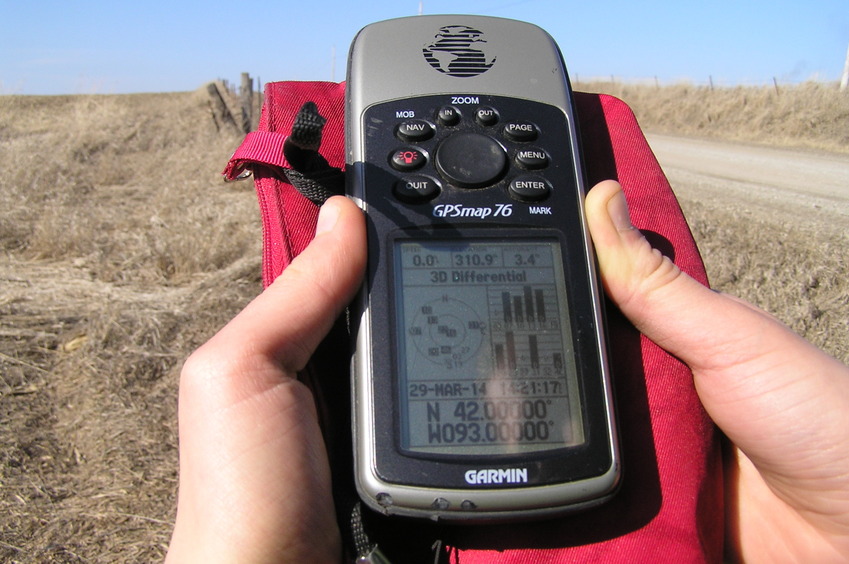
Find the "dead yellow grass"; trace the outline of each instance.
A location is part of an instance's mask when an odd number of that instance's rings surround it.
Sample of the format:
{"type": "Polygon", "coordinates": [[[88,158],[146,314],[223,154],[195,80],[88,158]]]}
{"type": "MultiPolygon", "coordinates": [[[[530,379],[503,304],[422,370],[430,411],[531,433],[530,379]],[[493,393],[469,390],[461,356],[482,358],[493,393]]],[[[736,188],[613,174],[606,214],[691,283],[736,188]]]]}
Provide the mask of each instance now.
{"type": "Polygon", "coordinates": [[[0,182],[0,360],[0,560],[14,562],[139,562],[160,560],[168,538],[176,485],[176,370],[187,353],[207,338],[259,291],[259,218],[251,184],[225,185],[218,174],[241,137],[219,127],[210,112],[204,89],[197,92],[159,95],[0,98],[0,149],[5,157],[0,182]]]}
{"type": "Polygon", "coordinates": [[[660,87],[622,83],[596,83],[576,83],[576,90],[607,93],[621,98],[631,106],[643,127],[654,132],[698,136],[782,146],[816,149],[845,153],[849,151],[849,92],[840,92],[835,84],[807,83],[779,88],[765,87],[710,88],[685,84],[660,87]]]}
{"type": "MultiPolygon", "coordinates": [[[[218,175],[241,136],[222,128],[210,113],[205,88],[197,92],[122,96],[0,97],[0,284],[0,560],[11,562],[146,562],[162,559],[170,532],[176,495],[176,377],[182,360],[259,291],[260,223],[251,184],[225,185],[218,175]]],[[[661,88],[600,85],[630,103],[645,127],[659,131],[748,139],[848,151],[847,98],[809,84],[777,95],[769,89],[714,91],[689,87],[661,88]]],[[[847,360],[846,348],[835,345],[833,336],[846,343],[846,281],[828,270],[840,267],[822,253],[815,234],[788,242],[783,251],[769,251],[754,261],[714,250],[768,248],[770,221],[755,225],[695,203],[686,209],[702,249],[713,256],[708,268],[719,285],[760,295],[794,283],[808,294],[790,302],[779,296],[768,304],[801,331],[847,360]]]]}

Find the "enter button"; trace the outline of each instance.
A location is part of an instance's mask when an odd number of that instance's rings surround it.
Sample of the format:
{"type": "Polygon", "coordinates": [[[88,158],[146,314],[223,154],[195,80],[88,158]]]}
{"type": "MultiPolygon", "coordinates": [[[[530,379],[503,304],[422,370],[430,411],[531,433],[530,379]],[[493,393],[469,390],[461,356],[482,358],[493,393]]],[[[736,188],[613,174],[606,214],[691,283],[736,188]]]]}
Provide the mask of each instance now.
{"type": "Polygon", "coordinates": [[[536,176],[527,175],[518,177],[511,181],[508,188],[509,193],[514,197],[523,201],[538,201],[546,199],[550,195],[552,188],[551,184],[546,179],[536,176]]]}

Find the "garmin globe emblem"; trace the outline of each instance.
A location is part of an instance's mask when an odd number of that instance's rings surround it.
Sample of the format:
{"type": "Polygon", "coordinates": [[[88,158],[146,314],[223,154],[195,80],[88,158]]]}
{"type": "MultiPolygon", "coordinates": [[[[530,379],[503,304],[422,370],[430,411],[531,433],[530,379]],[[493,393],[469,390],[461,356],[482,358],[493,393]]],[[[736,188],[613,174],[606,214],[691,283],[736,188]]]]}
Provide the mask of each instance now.
{"type": "Polygon", "coordinates": [[[439,72],[455,77],[472,77],[480,75],[488,70],[495,64],[496,56],[486,53],[487,41],[483,38],[484,34],[480,30],[464,25],[450,25],[442,27],[436,34],[434,42],[423,48],[423,54],[428,63],[439,72]]]}

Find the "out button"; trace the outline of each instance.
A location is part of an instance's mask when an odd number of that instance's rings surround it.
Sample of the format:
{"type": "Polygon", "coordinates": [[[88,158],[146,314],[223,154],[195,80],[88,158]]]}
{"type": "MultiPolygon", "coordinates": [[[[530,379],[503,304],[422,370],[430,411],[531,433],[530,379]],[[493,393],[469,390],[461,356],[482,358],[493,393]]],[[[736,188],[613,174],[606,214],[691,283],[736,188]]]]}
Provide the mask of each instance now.
{"type": "Polygon", "coordinates": [[[499,115],[495,109],[487,106],[482,106],[477,109],[475,113],[475,119],[480,125],[487,126],[495,125],[498,121],[499,115]]]}

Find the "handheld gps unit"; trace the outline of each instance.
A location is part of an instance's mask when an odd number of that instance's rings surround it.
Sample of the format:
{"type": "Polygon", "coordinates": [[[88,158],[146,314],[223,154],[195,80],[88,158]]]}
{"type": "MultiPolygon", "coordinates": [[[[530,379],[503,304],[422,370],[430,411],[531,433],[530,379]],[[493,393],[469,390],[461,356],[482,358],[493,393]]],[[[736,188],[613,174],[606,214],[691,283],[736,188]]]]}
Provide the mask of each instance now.
{"type": "Polygon", "coordinates": [[[600,289],[583,211],[585,190],[570,86],[559,49],[547,33],[531,24],[491,17],[450,15],[403,18],[368,25],[355,37],[349,56],[346,109],[347,192],[365,211],[368,228],[368,275],[356,307],[353,371],[355,478],[359,494],[369,506],[383,513],[472,522],[545,516],[598,504],[612,495],[618,485],[620,465],[605,344],[600,289]]]}

